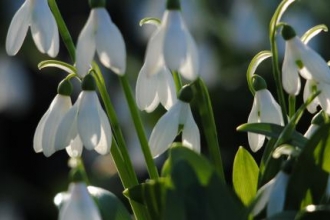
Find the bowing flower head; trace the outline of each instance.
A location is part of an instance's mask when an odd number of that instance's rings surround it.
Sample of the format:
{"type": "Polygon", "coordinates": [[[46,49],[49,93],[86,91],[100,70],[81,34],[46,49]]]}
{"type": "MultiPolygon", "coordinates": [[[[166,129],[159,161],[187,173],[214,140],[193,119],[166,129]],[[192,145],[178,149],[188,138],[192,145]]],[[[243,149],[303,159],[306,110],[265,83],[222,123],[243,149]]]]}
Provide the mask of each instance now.
{"type": "Polygon", "coordinates": [[[76,55],[76,64],[77,72],[82,78],[87,74],[93,59],[96,51],[102,64],[106,67],[109,68],[117,74],[122,75],[126,72],[126,49],[125,45],[124,40],[119,30],[115,24],[111,20],[110,16],[104,7],[105,5],[104,1],[95,1],[100,3],[96,4],[91,3],[92,10],[86,23],[78,38],[77,44],[76,55]]]}
{"type": "Polygon", "coordinates": [[[33,39],[38,49],[42,53],[46,53],[52,57],[56,57],[58,53],[59,49],[59,39],[58,28],[55,20],[46,0],[26,0],[14,16],[9,27],[6,40],[6,48],[7,54],[12,56],[17,54],[21,47],[26,36],[29,27],[30,27],[33,39]]]}

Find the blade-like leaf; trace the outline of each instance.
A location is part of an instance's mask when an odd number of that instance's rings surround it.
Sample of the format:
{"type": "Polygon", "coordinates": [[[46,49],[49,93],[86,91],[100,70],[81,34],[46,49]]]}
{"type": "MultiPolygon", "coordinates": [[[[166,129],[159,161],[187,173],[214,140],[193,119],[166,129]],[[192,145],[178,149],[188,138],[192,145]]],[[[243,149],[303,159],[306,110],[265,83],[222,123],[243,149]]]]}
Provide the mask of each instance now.
{"type": "Polygon", "coordinates": [[[70,74],[76,75],[76,68],[73,66],[67,63],[61,61],[55,60],[46,60],[44,61],[43,61],[38,64],[38,67],[41,71],[41,69],[49,67],[55,67],[65,71],[66,72],[70,74]]]}
{"type": "Polygon", "coordinates": [[[248,205],[252,201],[256,194],[257,190],[259,169],[254,159],[247,150],[246,151],[243,147],[239,147],[234,160],[233,173],[233,183],[235,191],[245,205],[248,205]]]}
{"type": "Polygon", "coordinates": [[[307,31],[305,33],[301,38],[301,41],[305,43],[306,44],[314,37],[322,31],[323,31],[327,32],[328,30],[327,26],[323,24],[319,25],[313,27],[307,31]]]}

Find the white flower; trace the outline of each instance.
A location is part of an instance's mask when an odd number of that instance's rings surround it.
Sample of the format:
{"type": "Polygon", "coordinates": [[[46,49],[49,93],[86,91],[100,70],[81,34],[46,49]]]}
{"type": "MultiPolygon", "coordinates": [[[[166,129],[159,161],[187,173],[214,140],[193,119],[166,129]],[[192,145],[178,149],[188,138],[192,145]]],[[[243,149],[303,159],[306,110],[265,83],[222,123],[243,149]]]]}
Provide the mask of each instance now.
{"type": "Polygon", "coordinates": [[[57,56],[59,49],[59,38],[57,25],[52,13],[48,5],[47,0],[26,0],[14,16],[9,27],[6,40],[6,50],[9,55],[14,55],[18,52],[22,45],[26,35],[29,27],[31,27],[31,31],[33,39],[39,51],[43,53],[47,53],[49,56],[53,57],[57,56]]]}
{"type": "Polygon", "coordinates": [[[159,120],[155,126],[152,132],[149,140],[149,144],[152,156],[156,157],[166,151],[169,146],[174,140],[178,133],[179,125],[183,125],[182,136],[182,144],[187,147],[196,151],[196,152],[200,152],[200,137],[199,130],[194,120],[189,103],[178,100],[159,120]]]}
{"type": "Polygon", "coordinates": [[[144,65],[140,71],[137,81],[136,88],[136,99],[137,105],[140,110],[144,110],[147,112],[151,112],[161,103],[167,110],[171,107],[176,100],[175,85],[171,74],[169,70],[164,66],[156,73],[152,75],[148,74],[144,65]]]}
{"type": "Polygon", "coordinates": [[[316,97],[313,100],[307,107],[307,110],[312,114],[316,112],[318,104],[328,115],[330,115],[330,84],[329,84],[322,82],[318,82],[314,80],[310,79],[312,80],[307,80],[305,86],[303,96],[304,102],[316,91],[321,91],[321,93],[316,97]]]}
{"type": "Polygon", "coordinates": [[[122,36],[118,28],[112,21],[108,13],[105,8],[101,7],[97,7],[92,9],[86,24],[85,25],[78,38],[76,53],[76,62],[77,72],[82,78],[87,74],[91,64],[94,57],[95,51],[97,51],[100,60],[102,64],[113,71],[117,74],[122,75],[126,72],[126,50],[124,41],[122,36]]]}
{"type": "MultiPolygon", "coordinates": [[[[277,102],[274,99],[271,93],[266,89],[262,89],[257,91],[256,92],[254,98],[253,106],[248,118],[248,123],[271,123],[283,125],[283,121],[281,113],[281,109],[277,102]]],[[[248,139],[251,150],[254,152],[258,151],[262,146],[264,142],[265,137],[264,135],[248,132],[248,139]]]]}
{"type": "Polygon", "coordinates": [[[145,67],[148,75],[157,74],[164,65],[171,70],[178,71],[182,76],[188,80],[195,80],[198,76],[199,68],[199,64],[197,48],[193,39],[186,26],[179,10],[166,10],[163,16],[161,25],[152,36],[148,43],[145,61],[145,67]]]}
{"type": "Polygon", "coordinates": [[[69,187],[69,198],[65,201],[63,205],[60,209],[59,216],[59,220],[92,220],[90,219],[97,220],[101,220],[101,216],[100,212],[88,191],[86,186],[85,183],[81,182],[77,182],[75,183],[71,183],[69,187]]]}
{"type": "Polygon", "coordinates": [[[285,53],[282,69],[282,80],[283,86],[287,93],[292,95],[296,95],[299,93],[301,85],[299,76],[298,75],[298,70],[302,77],[308,80],[316,80],[314,81],[330,84],[330,70],[327,64],[323,58],[317,53],[306,45],[296,36],[288,40],[286,40],[285,53]]]}
{"type": "Polygon", "coordinates": [[[55,136],[58,126],[60,122],[64,116],[69,110],[72,105],[70,96],[67,96],[58,94],[54,99],[51,104],[49,108],[43,116],[40,121],[37,127],[34,135],[33,144],[35,152],[40,153],[38,152],[43,152],[45,156],[49,157],[56,151],[54,143],[55,143],[55,136]]]}
{"type": "Polygon", "coordinates": [[[254,216],[261,212],[267,204],[267,217],[269,217],[283,210],[285,201],[286,190],[289,178],[289,175],[283,171],[280,171],[275,177],[258,190],[257,195],[256,194],[257,201],[252,211],[252,213],[254,216]]]}
{"type": "Polygon", "coordinates": [[[89,150],[95,149],[99,154],[107,154],[110,150],[112,139],[112,133],[108,118],[102,108],[95,91],[87,90],[83,90],[80,94],[77,100],[73,106],[65,115],[62,119],[58,127],[55,138],[55,150],[61,150],[68,146],[67,150],[70,155],[78,156],[82,153],[81,143],[89,150]]]}

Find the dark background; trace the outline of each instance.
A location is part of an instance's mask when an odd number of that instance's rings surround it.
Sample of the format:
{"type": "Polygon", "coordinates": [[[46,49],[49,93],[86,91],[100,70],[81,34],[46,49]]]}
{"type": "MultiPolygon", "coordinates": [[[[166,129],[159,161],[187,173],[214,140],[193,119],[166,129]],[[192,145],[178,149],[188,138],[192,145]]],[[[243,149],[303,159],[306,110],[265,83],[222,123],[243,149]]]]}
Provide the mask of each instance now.
{"type": "MultiPolygon", "coordinates": [[[[40,119],[47,109],[55,96],[58,83],[66,76],[64,72],[54,69],[38,70],[37,63],[50,58],[38,52],[29,33],[19,53],[14,57],[8,57],[4,50],[7,29],[14,14],[24,0],[0,1],[0,176],[0,219],[57,219],[57,211],[52,199],[58,192],[65,191],[68,186],[68,157],[65,151],[55,153],[49,158],[34,152],[32,143],[35,129],[40,119]]],[[[268,25],[274,10],[280,1],[270,0],[237,0],[233,1],[203,0],[182,0],[182,10],[188,26],[197,43],[200,52],[201,66],[201,76],[208,85],[214,110],[222,156],[225,166],[228,184],[231,184],[231,169],[235,153],[239,146],[248,147],[246,134],[237,132],[235,127],[246,122],[252,104],[253,98],[246,85],[246,72],[248,64],[255,54],[262,50],[269,49],[268,38],[268,25]]],[[[139,22],[142,18],[151,16],[160,18],[164,9],[164,1],[154,0],[135,1],[131,0],[114,1],[108,0],[107,8],[114,22],[122,32],[127,48],[127,74],[134,90],[138,72],[142,65],[147,40],[153,28],[145,26],[140,27],[139,22]]],[[[123,94],[116,76],[108,70],[104,70],[104,74],[107,79],[109,92],[116,109],[137,171],[141,180],[147,178],[142,157],[123,94]]],[[[292,25],[300,36],[312,26],[323,23],[329,25],[330,18],[329,14],[330,2],[323,0],[301,0],[294,4],[284,16],[284,20],[292,25]]],[[[83,156],[89,176],[93,185],[103,187],[115,193],[125,201],[121,194],[122,190],[118,176],[114,174],[114,169],[110,156],[102,157],[93,152],[84,150],[83,156]]],[[[75,42],[79,33],[87,19],[89,12],[88,1],[57,0],[59,7],[75,42]]],[[[328,61],[330,57],[328,33],[322,33],[309,43],[328,61]]],[[[257,73],[263,76],[267,81],[269,88],[275,96],[271,70],[271,63],[269,59],[257,69],[257,73]]],[[[148,136],[153,126],[164,110],[160,108],[152,114],[142,113],[148,136]]],[[[61,41],[60,53],[56,59],[72,63],[65,48],[61,41]]],[[[302,132],[306,131],[312,116],[307,112],[298,128],[302,132]]],[[[279,37],[279,50],[282,61],[284,43],[279,37]]],[[[73,102],[80,91],[77,83],[73,102]]],[[[253,155],[258,160],[263,150],[253,155]]],[[[161,166],[165,155],[156,161],[161,166]]],[[[199,124],[200,120],[196,114],[196,120],[199,124]]],[[[301,95],[297,103],[301,103],[301,95]]]]}

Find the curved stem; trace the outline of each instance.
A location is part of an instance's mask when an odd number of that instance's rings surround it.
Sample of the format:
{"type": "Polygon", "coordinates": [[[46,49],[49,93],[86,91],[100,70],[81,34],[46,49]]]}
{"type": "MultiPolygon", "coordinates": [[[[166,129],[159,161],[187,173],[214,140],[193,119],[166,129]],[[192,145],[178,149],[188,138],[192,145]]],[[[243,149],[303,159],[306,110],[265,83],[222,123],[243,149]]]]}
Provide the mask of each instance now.
{"type": "Polygon", "coordinates": [[[202,122],[205,136],[207,143],[209,154],[217,172],[225,180],[224,174],[224,170],[221,155],[219,144],[218,142],[217,131],[212,108],[211,102],[207,88],[202,79],[198,78],[196,81],[191,84],[194,91],[195,96],[194,100],[197,100],[197,104],[202,122]]]}
{"type": "Polygon", "coordinates": [[[131,114],[134,124],[141,146],[142,152],[143,152],[148,171],[151,179],[158,179],[159,176],[158,171],[151,154],[147,138],[144,129],[140,115],[134,99],[132,91],[128,81],[126,75],[119,77],[121,85],[124,91],[126,98],[131,114]]]}
{"type": "Polygon", "coordinates": [[[180,76],[178,72],[176,71],[172,71],[174,81],[176,88],[176,90],[177,94],[178,94],[182,87],[182,81],[180,76]]]}
{"type": "Polygon", "coordinates": [[[291,95],[289,97],[289,118],[293,117],[294,113],[295,115],[296,101],[296,97],[291,95]]]}
{"type": "Polygon", "coordinates": [[[59,10],[57,5],[56,0],[48,0],[48,3],[51,10],[54,16],[58,26],[60,34],[64,43],[73,62],[75,62],[75,47],[70,34],[65,23],[59,10]]]}

